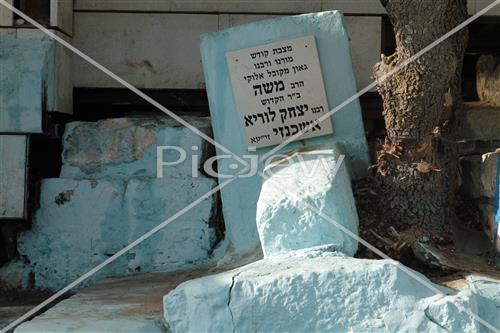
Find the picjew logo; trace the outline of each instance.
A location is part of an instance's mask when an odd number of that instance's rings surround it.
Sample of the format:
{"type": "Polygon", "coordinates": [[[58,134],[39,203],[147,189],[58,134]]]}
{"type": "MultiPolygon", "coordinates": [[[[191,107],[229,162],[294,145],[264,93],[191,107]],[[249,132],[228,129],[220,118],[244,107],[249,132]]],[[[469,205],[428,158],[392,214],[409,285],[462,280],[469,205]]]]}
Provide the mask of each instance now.
{"type": "Polygon", "coordinates": [[[299,171],[302,178],[312,178],[323,168],[328,169],[332,169],[332,165],[330,161],[333,157],[335,163],[333,168],[339,168],[344,159],[344,155],[333,155],[331,151],[327,150],[316,150],[308,152],[292,152],[288,154],[277,154],[269,156],[263,161],[260,160],[255,147],[249,147],[249,153],[238,157],[246,163],[238,162],[233,155],[227,154],[214,155],[204,160],[197,146],[192,146],[190,151],[186,151],[184,148],[176,146],[157,146],[157,178],[163,178],[164,172],[168,172],[168,168],[190,168],[191,177],[196,178],[202,175],[220,179],[226,179],[235,177],[244,178],[252,177],[262,172],[267,176],[280,177],[287,177],[292,176],[291,172],[296,176],[297,169],[293,170],[287,168],[293,164],[299,165],[299,171]],[[226,173],[222,173],[220,169],[227,170],[226,173]]]}

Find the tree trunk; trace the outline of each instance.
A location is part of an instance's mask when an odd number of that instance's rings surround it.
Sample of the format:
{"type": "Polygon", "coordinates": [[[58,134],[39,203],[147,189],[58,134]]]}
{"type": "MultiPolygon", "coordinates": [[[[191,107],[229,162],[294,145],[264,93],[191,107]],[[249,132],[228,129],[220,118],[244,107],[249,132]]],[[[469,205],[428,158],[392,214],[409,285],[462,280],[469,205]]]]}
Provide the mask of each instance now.
{"type": "MultiPolygon", "coordinates": [[[[451,241],[450,222],[454,217],[454,194],[458,184],[458,161],[454,137],[457,115],[462,109],[461,88],[461,75],[463,58],[467,42],[467,30],[461,30],[383,82],[379,82],[378,91],[382,97],[387,134],[384,143],[377,152],[377,181],[386,219],[399,231],[403,231],[409,241],[424,235],[435,241],[451,241]]],[[[394,27],[397,48],[394,54],[381,60],[374,68],[374,77],[378,79],[447,32],[467,18],[467,0],[381,0],[394,27]]]]}

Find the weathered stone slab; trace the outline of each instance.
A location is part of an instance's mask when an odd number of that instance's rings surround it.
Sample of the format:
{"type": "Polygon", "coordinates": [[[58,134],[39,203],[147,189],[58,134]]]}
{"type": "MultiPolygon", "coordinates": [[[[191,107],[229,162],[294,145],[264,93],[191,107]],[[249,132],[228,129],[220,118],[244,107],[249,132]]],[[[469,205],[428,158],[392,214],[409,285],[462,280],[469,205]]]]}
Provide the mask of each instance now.
{"type": "MultiPolygon", "coordinates": [[[[227,52],[305,36],[313,35],[316,41],[329,107],[333,108],[355,94],[356,88],[350,56],[348,38],[344,28],[342,14],[334,11],[273,19],[261,21],[224,30],[202,36],[201,49],[205,78],[209,99],[212,124],[216,140],[241,158],[248,153],[243,122],[234,99],[226,59],[227,52]]],[[[255,223],[255,209],[262,182],[260,176],[255,175],[236,180],[221,191],[226,227],[226,237],[237,252],[250,252],[260,248],[255,223]]],[[[337,143],[345,150],[349,164],[355,178],[361,177],[369,164],[368,150],[365,138],[359,103],[355,100],[332,116],[333,135],[323,136],[289,144],[281,153],[288,153],[303,146],[330,146],[337,143]]],[[[235,175],[243,170],[244,165],[230,158],[218,160],[218,172],[224,175],[235,175]]],[[[262,156],[273,148],[261,148],[253,156],[262,156]]],[[[217,151],[219,156],[226,154],[222,151],[217,151]]]]}
{"type": "MultiPolygon", "coordinates": [[[[169,117],[157,118],[121,118],[111,119],[95,122],[74,122],[67,125],[64,137],[63,166],[61,172],[61,178],[99,178],[107,176],[121,177],[136,176],[157,177],[157,148],[161,146],[174,146],[178,148],[163,149],[163,161],[169,163],[177,161],[181,156],[180,149],[186,153],[184,162],[173,165],[163,166],[163,175],[171,177],[192,177],[193,162],[194,158],[194,169],[197,170],[203,159],[206,145],[203,139],[189,129],[169,117]]],[[[205,134],[211,134],[209,118],[196,117],[185,117],[187,121],[205,134]]]]}
{"type": "Polygon", "coordinates": [[[75,295],[59,303],[42,314],[16,328],[15,332],[29,333],[78,332],[83,333],[98,332],[161,333],[166,331],[163,321],[162,296],[184,281],[201,275],[204,270],[170,273],[144,274],[128,277],[107,279],[97,283],[90,287],[80,291],[75,295]]]}
{"type": "Polygon", "coordinates": [[[477,92],[480,100],[491,105],[500,106],[500,56],[496,55],[483,54],[478,59],[476,67],[476,74],[477,92]]]}
{"type": "Polygon", "coordinates": [[[391,260],[369,260],[348,258],[319,250],[309,250],[265,259],[232,271],[197,279],[183,283],[164,297],[165,318],[171,332],[292,332],[358,332],[436,332],[457,331],[470,332],[487,331],[475,320],[454,304],[458,301],[473,312],[478,313],[495,326],[496,305],[500,300],[498,293],[499,282],[491,280],[487,290],[483,290],[480,298],[476,296],[480,292],[468,290],[455,294],[452,290],[435,285],[417,272],[412,272],[423,280],[451,296],[434,296],[433,292],[399,269],[400,264],[391,260]]]}
{"type": "Polygon", "coordinates": [[[257,206],[257,226],[262,247],[265,257],[285,252],[323,245],[327,245],[350,256],[354,255],[357,249],[357,241],[349,236],[330,221],[326,220],[310,208],[309,205],[356,235],[358,230],[358,218],[351,188],[349,173],[338,148],[301,152],[287,160],[279,160],[265,170],[270,179],[264,181],[257,206]]]}
{"type": "MultiPolygon", "coordinates": [[[[40,201],[40,208],[36,213],[33,228],[19,237],[19,253],[28,260],[34,275],[36,288],[56,290],[63,287],[109,257],[207,192],[215,186],[215,180],[204,178],[186,180],[170,178],[156,179],[149,178],[124,180],[111,178],[95,180],[50,179],[42,181],[40,201]]],[[[209,225],[215,199],[211,198],[200,203],[197,208],[186,213],[99,273],[87,283],[109,276],[121,276],[133,273],[169,271],[187,268],[206,263],[209,257],[208,252],[215,243],[215,232],[209,225]]]]}

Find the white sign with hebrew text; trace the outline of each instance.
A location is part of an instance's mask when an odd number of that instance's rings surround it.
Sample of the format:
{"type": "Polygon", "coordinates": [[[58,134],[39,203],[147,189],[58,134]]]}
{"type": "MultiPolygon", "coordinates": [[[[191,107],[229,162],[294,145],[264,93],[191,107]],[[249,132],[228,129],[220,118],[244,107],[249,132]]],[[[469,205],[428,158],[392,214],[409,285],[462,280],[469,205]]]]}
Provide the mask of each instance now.
{"type": "Polygon", "coordinates": [[[247,146],[264,147],[279,144],[306,128],[310,127],[308,131],[293,140],[299,140],[333,133],[330,118],[320,123],[316,120],[329,111],[314,35],[294,39],[226,53],[234,96],[246,130],[247,146]]]}

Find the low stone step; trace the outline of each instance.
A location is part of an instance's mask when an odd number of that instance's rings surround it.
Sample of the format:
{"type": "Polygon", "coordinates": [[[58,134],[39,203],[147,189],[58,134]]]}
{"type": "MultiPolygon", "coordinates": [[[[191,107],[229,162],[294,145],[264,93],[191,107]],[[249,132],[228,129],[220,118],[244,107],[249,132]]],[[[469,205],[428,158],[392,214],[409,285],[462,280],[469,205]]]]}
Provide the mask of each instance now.
{"type": "MultiPolygon", "coordinates": [[[[63,164],[60,177],[67,178],[99,178],[107,176],[140,176],[157,177],[157,148],[161,146],[174,146],[186,153],[185,161],[176,165],[164,166],[164,174],[173,177],[191,177],[193,155],[197,156],[194,164],[196,170],[201,162],[214,151],[212,145],[204,141],[201,137],[171,118],[164,117],[142,118],[123,118],[109,119],[96,122],[72,122],[67,125],[63,140],[63,164]]],[[[210,118],[198,117],[185,117],[185,120],[207,135],[211,135],[210,118]]],[[[180,158],[179,150],[169,148],[163,150],[165,162],[175,162],[180,158]]]]}
{"type": "Polygon", "coordinates": [[[172,274],[165,273],[147,274],[131,277],[109,279],[100,282],[59,303],[43,314],[17,327],[16,333],[36,332],[41,333],[64,332],[135,332],[162,333],[166,331],[162,317],[163,312],[162,299],[164,295],[181,283],[187,280],[206,274],[207,268],[190,271],[184,271],[172,274]]]}
{"type": "MultiPolygon", "coordinates": [[[[206,178],[180,179],[174,178],[154,178],[134,177],[129,179],[109,178],[95,180],[49,179],[43,180],[41,185],[40,206],[35,215],[32,229],[19,237],[18,246],[20,254],[29,263],[36,289],[58,290],[99,264],[212,189],[217,184],[214,180],[206,178]]],[[[163,272],[189,268],[206,263],[209,259],[209,253],[216,241],[216,232],[211,226],[216,199],[211,197],[197,205],[195,209],[190,210],[93,277],[87,284],[103,277],[120,276],[141,272],[163,272]]]]}

